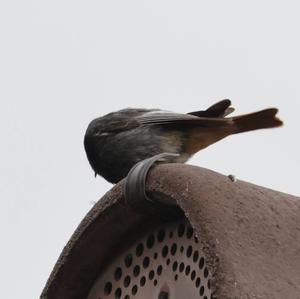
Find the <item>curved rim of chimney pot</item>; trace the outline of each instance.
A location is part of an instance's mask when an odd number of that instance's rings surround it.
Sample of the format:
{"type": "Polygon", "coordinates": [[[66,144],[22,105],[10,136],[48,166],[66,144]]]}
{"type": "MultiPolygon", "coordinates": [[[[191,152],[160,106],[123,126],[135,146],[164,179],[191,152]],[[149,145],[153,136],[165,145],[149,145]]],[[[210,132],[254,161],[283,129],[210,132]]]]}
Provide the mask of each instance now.
{"type": "Polygon", "coordinates": [[[212,275],[218,298],[241,297],[248,294],[263,298],[296,298],[292,295],[300,293],[300,255],[296,256],[295,251],[299,250],[300,230],[299,220],[300,208],[300,198],[241,181],[234,182],[226,176],[207,169],[189,165],[172,163],[158,165],[150,170],[147,179],[146,190],[150,197],[169,202],[173,201],[180,209],[178,213],[168,213],[168,209],[156,214],[139,213],[128,206],[124,198],[125,179],[117,184],[97,202],[82,221],[63,250],[48,280],[40,298],[54,299],[59,298],[69,299],[85,298],[93,284],[101,268],[118,252],[119,248],[128,246],[146,231],[163,223],[186,217],[199,237],[201,248],[205,255],[209,269],[212,275]]]}

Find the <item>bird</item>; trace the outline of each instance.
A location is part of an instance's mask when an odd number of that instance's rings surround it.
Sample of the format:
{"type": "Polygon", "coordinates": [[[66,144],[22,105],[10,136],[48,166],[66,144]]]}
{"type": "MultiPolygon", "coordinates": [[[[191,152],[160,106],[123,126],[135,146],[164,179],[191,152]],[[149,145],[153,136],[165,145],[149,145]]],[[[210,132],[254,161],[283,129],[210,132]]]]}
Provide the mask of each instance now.
{"type": "Polygon", "coordinates": [[[115,184],[126,177],[131,168],[139,162],[143,160],[161,153],[169,153],[174,154],[165,162],[176,163],[184,163],[199,151],[220,140],[230,135],[260,129],[278,127],[284,124],[277,116],[278,108],[269,108],[253,113],[229,117],[234,110],[229,99],[224,99],[204,110],[191,112],[186,114],[157,109],[129,108],[110,113],[92,120],[88,126],[84,138],[84,146],[88,160],[94,172],[95,176],[100,175],[109,182],[115,184]]]}

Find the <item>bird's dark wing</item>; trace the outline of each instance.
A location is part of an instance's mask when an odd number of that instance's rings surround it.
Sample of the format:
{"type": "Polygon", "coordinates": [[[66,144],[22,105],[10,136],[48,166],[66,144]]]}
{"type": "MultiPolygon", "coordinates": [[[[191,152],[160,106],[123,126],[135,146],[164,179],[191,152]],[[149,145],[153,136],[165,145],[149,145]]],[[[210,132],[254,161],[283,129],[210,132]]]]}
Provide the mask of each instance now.
{"type": "Polygon", "coordinates": [[[188,114],[200,117],[213,117],[215,118],[220,117],[224,117],[233,112],[235,108],[231,107],[231,102],[229,99],[225,99],[211,106],[207,109],[205,110],[192,112],[188,113],[188,114]]]}
{"type": "Polygon", "coordinates": [[[143,114],[137,117],[136,120],[142,125],[168,125],[177,126],[190,125],[204,127],[216,127],[227,125],[232,122],[232,118],[222,118],[200,117],[188,114],[180,114],[167,111],[159,110],[160,111],[155,111],[143,114]]]}
{"type": "MultiPolygon", "coordinates": [[[[160,125],[180,127],[183,125],[191,125],[205,127],[223,126],[231,122],[231,118],[214,117],[212,116],[218,113],[215,111],[221,111],[223,106],[223,114],[225,107],[225,101],[223,104],[216,104],[207,109],[206,116],[200,117],[196,114],[200,114],[200,112],[195,112],[191,114],[182,114],[156,109],[149,110],[147,109],[134,109],[130,108],[111,113],[104,116],[91,122],[88,131],[98,131],[102,134],[108,133],[116,133],[136,128],[140,126],[160,125]]],[[[231,104],[228,102],[226,107],[231,104]]]]}
{"type": "Polygon", "coordinates": [[[110,113],[100,118],[96,119],[92,122],[90,126],[99,127],[101,132],[110,133],[115,133],[128,130],[133,129],[139,126],[140,126],[139,120],[138,122],[136,118],[136,117],[145,113],[153,111],[154,110],[144,109],[139,109],[128,108],[115,112],[110,113]]]}
{"type": "Polygon", "coordinates": [[[114,132],[114,133],[123,131],[133,129],[139,126],[140,125],[139,122],[134,119],[134,118],[131,119],[127,118],[129,119],[117,120],[113,120],[109,121],[104,125],[104,129],[102,129],[106,132],[114,132]]]}

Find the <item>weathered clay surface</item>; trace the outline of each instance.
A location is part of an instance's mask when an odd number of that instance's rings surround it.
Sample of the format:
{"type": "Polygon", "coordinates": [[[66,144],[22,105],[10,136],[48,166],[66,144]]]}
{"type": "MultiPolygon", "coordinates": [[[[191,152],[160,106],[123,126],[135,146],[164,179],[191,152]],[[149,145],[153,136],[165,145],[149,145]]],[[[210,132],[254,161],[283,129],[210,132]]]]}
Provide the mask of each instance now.
{"type": "Polygon", "coordinates": [[[234,183],[227,177],[205,169],[182,165],[165,165],[152,169],[150,190],[159,190],[178,202],[193,226],[202,238],[207,241],[207,248],[208,254],[219,259],[218,268],[216,274],[217,294],[222,298],[300,298],[300,199],[296,197],[271,190],[240,181],[234,183]]]}
{"type": "MultiPolygon", "coordinates": [[[[164,164],[151,169],[147,182],[147,190],[150,195],[159,194],[177,203],[191,223],[200,238],[214,278],[214,285],[217,298],[230,299],[255,299],[281,298],[293,299],[300,298],[300,198],[278,192],[241,181],[233,182],[227,177],[206,169],[180,164],[164,164]]],[[[48,281],[41,298],[53,299],[84,298],[107,259],[117,253],[118,248],[129,242],[131,237],[143,233],[146,227],[154,226],[169,219],[167,214],[163,219],[159,216],[140,214],[131,210],[126,204],[123,197],[124,180],[106,194],[93,208],[82,222],[64,249],[48,281]]]]}

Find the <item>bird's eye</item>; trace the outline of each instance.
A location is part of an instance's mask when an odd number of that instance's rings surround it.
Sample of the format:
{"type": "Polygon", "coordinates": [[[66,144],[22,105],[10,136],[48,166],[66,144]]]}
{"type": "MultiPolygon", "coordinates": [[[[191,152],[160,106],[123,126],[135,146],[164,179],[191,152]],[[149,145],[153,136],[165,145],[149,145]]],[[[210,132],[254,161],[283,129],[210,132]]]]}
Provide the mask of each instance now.
{"type": "Polygon", "coordinates": [[[96,135],[101,136],[107,136],[111,134],[107,132],[106,132],[100,132],[96,135]]]}

